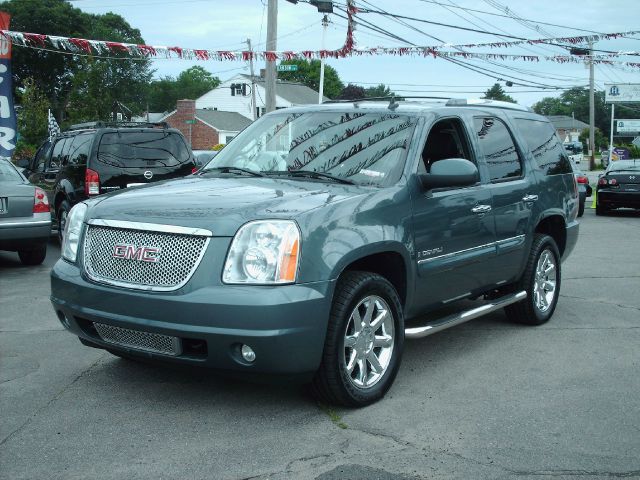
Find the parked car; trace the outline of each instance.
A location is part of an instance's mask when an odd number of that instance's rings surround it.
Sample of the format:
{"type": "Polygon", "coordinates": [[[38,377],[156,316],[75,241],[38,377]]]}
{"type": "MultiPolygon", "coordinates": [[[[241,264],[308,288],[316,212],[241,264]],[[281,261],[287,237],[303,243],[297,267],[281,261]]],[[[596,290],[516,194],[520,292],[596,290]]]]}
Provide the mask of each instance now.
{"type": "Polygon", "coordinates": [[[50,206],[45,192],[40,188],[30,184],[27,180],[15,167],[10,161],[0,157],[0,250],[16,251],[22,263],[26,265],[37,265],[42,263],[46,256],[48,240],[51,234],[50,206]]]}
{"type": "Polygon", "coordinates": [[[53,209],[52,216],[61,240],[69,210],[77,203],[94,196],[144,184],[188,175],[196,170],[195,159],[179,130],[168,128],[168,124],[90,122],[73,126],[50,142],[46,141],[39,149],[34,158],[26,167],[29,181],[46,191],[53,209]]]}
{"type": "Polygon", "coordinates": [[[206,165],[217,155],[218,151],[214,150],[193,150],[193,152],[197,169],[204,167],[206,165]]]}
{"type": "Polygon", "coordinates": [[[390,387],[400,366],[405,338],[420,338],[504,307],[509,320],[537,326],[550,320],[558,301],[561,282],[561,261],[571,253],[578,237],[578,193],[570,163],[550,121],[516,104],[490,101],[406,102],[363,101],[303,106],[269,112],[244,130],[197,175],[80,202],[70,212],[61,258],[52,271],[51,301],[60,322],[86,345],[107,350],[117,355],[204,366],[242,373],[293,375],[309,380],[316,395],[327,402],[361,407],[380,399],[390,387]],[[479,299],[473,308],[460,300],[479,299]],[[449,314],[437,314],[446,305],[449,314]]]}
{"type": "Polygon", "coordinates": [[[575,164],[579,165],[583,159],[583,146],[582,142],[565,142],[563,145],[569,157],[575,164]]]}
{"type": "Polygon", "coordinates": [[[572,165],[575,178],[577,183],[579,196],[579,202],[578,217],[582,217],[584,213],[586,198],[592,196],[592,188],[589,183],[589,180],[586,174],[572,161],[572,165]]]}
{"type": "Polygon", "coordinates": [[[596,215],[604,215],[610,210],[618,208],[631,208],[640,209],[640,159],[633,160],[618,160],[611,163],[600,177],[596,189],[596,215]]]}

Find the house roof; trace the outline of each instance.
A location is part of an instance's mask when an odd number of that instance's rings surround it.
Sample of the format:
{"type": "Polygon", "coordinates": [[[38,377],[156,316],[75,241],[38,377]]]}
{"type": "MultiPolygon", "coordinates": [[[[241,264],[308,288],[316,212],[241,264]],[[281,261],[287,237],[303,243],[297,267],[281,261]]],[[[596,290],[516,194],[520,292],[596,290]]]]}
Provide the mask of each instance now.
{"type": "Polygon", "coordinates": [[[582,130],[590,126],[586,123],[569,116],[563,115],[551,115],[547,117],[558,131],[559,129],[566,130],[582,130]]]}
{"type": "Polygon", "coordinates": [[[207,109],[196,109],[196,117],[212,127],[219,131],[230,131],[234,132],[242,130],[252,122],[251,120],[236,112],[232,112],[207,109]]]}
{"type": "MultiPolygon", "coordinates": [[[[281,80],[279,78],[276,82],[276,94],[287,101],[295,105],[312,104],[316,104],[318,101],[318,92],[301,83],[281,80]]],[[[264,87],[265,79],[261,77],[255,76],[254,79],[255,83],[264,87]]],[[[239,74],[250,82],[251,80],[251,75],[239,74]]],[[[323,96],[323,100],[328,100],[328,98],[323,96]]]]}

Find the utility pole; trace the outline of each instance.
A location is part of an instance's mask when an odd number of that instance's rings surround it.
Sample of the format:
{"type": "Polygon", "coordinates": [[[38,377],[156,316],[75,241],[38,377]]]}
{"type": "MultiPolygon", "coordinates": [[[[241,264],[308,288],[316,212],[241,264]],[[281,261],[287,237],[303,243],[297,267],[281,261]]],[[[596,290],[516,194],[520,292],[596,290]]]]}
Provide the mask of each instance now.
{"type": "Polygon", "coordinates": [[[595,136],[594,131],[595,127],[594,125],[595,121],[594,98],[594,74],[593,51],[593,42],[589,42],[589,67],[590,77],[589,100],[589,120],[590,128],[589,137],[590,159],[589,165],[591,170],[595,170],[595,136]]]}
{"type": "MultiPolygon", "coordinates": [[[[323,56],[321,56],[320,76],[319,87],[319,96],[318,103],[322,104],[323,100],[324,82],[325,64],[325,60],[323,56]]],[[[326,32],[329,22],[328,17],[325,13],[322,20],[322,28],[323,26],[322,34],[321,51],[325,50],[325,40],[326,32]]]]}
{"type": "MultiPolygon", "coordinates": [[[[276,96],[276,66],[275,61],[266,60],[265,78],[266,100],[266,112],[270,112],[275,110],[276,96]]],[[[277,0],[268,0],[267,36],[267,40],[266,47],[267,51],[275,51],[277,47],[276,43],[277,33],[277,0]]]]}
{"type": "Polygon", "coordinates": [[[253,116],[253,120],[255,121],[257,117],[257,112],[256,95],[255,91],[256,87],[254,72],[253,57],[253,52],[250,39],[247,39],[246,42],[248,46],[248,49],[250,53],[250,58],[249,62],[250,66],[251,84],[251,94],[252,98],[251,101],[253,116]]]}

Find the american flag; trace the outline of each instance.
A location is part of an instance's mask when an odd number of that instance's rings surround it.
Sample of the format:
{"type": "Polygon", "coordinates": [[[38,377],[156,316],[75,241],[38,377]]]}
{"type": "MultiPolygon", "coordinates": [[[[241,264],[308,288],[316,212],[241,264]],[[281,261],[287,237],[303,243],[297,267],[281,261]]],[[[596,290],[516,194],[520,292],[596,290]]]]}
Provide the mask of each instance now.
{"type": "Polygon", "coordinates": [[[59,126],[54,116],[52,114],[50,109],[48,112],[48,124],[49,138],[52,142],[55,137],[56,136],[61,133],[60,127],[59,126]]]}

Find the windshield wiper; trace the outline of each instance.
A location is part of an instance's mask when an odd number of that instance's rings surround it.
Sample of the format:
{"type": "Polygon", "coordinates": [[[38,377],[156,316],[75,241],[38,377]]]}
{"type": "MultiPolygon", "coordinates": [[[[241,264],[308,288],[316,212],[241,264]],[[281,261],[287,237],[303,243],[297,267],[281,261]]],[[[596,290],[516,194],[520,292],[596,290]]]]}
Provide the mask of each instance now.
{"type": "Polygon", "coordinates": [[[216,171],[216,172],[227,173],[232,173],[247,174],[252,176],[261,177],[266,176],[260,172],[238,167],[230,166],[222,166],[220,167],[215,167],[204,170],[199,174],[201,175],[216,171]]]}
{"type": "Polygon", "coordinates": [[[307,177],[317,179],[325,179],[344,184],[355,185],[355,182],[350,180],[322,172],[311,171],[305,170],[291,170],[293,171],[273,172],[270,173],[276,174],[287,175],[295,177],[307,177]]]}

